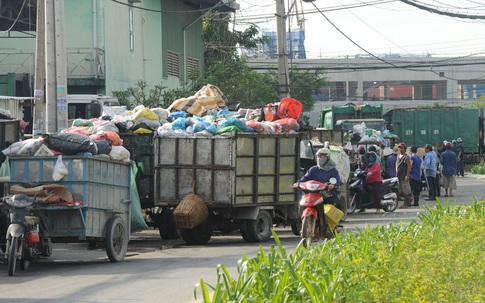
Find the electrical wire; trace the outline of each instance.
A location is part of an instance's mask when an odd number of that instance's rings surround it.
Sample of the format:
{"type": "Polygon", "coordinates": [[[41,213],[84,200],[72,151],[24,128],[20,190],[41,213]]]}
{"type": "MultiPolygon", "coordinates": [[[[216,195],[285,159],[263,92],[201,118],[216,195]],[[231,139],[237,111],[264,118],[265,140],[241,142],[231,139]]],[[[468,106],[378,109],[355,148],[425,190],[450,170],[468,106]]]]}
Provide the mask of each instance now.
{"type": "Polygon", "coordinates": [[[20,9],[18,14],[16,18],[12,24],[8,29],[4,31],[0,31],[0,33],[7,33],[11,31],[12,29],[16,24],[20,18],[22,12],[27,1],[28,0],[24,0],[24,1],[21,8],[20,9]]]}
{"type": "Polygon", "coordinates": [[[429,12],[447,16],[452,17],[454,17],[466,19],[484,19],[485,21],[485,15],[471,15],[467,14],[457,13],[444,12],[444,11],[427,6],[421,2],[417,1],[403,0],[398,0],[401,1],[401,2],[429,12]]]}
{"type": "MultiPolygon", "coordinates": [[[[173,13],[180,14],[193,13],[197,13],[209,11],[219,7],[223,7],[228,5],[226,4],[225,4],[221,1],[220,1],[215,5],[211,7],[202,9],[192,10],[174,11],[162,10],[158,10],[140,7],[141,6],[137,6],[130,4],[124,3],[120,1],[116,0],[110,0],[113,2],[121,5],[140,10],[159,13],[173,13]]],[[[230,2],[235,2],[235,0],[231,0],[230,2]]]]}

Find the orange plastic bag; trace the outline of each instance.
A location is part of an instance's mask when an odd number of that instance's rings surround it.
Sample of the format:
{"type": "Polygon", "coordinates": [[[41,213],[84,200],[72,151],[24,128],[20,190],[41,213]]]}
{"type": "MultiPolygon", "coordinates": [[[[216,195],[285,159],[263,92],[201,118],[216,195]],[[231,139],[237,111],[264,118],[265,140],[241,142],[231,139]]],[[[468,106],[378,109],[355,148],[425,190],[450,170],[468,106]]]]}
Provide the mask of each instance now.
{"type": "Polygon", "coordinates": [[[276,106],[274,104],[270,103],[267,106],[267,108],[264,108],[264,113],[265,121],[270,121],[268,122],[275,121],[277,118],[276,106]]]}
{"type": "Polygon", "coordinates": [[[289,97],[287,97],[282,99],[278,107],[277,111],[279,119],[288,118],[292,118],[296,120],[297,120],[301,117],[303,108],[302,104],[297,100],[289,97]]]}

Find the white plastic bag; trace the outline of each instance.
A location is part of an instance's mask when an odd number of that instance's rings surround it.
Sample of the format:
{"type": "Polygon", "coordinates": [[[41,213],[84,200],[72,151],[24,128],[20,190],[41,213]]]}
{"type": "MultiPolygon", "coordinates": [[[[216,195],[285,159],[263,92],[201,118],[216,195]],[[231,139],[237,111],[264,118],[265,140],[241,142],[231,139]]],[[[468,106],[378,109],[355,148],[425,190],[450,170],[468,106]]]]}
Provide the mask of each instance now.
{"type": "Polygon", "coordinates": [[[62,159],[62,155],[59,155],[57,159],[55,167],[52,175],[52,179],[55,181],[59,181],[60,180],[69,173],[67,168],[63,162],[62,159]]]}

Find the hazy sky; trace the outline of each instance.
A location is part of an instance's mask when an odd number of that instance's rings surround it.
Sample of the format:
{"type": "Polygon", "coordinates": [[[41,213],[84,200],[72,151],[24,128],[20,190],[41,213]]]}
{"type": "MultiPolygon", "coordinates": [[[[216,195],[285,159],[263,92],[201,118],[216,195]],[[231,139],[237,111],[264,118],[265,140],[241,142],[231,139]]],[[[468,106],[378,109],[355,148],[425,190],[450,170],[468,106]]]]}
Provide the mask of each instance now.
{"type": "MultiPolygon", "coordinates": [[[[307,58],[323,58],[352,56],[369,52],[376,55],[387,54],[399,54],[407,56],[419,56],[429,54],[434,57],[452,57],[472,55],[485,56],[485,0],[407,0],[447,13],[469,15],[484,19],[466,19],[431,13],[398,1],[380,0],[317,0],[312,3],[302,3],[297,0],[294,6],[298,8],[299,18],[303,19],[306,36],[305,45],[307,58]],[[328,20],[317,10],[315,6],[326,16],[328,20]]],[[[275,13],[276,9],[275,0],[237,0],[241,8],[236,14],[235,27],[240,30],[251,21],[264,30],[276,31],[275,13]]],[[[290,27],[298,30],[297,17],[289,17],[290,27]]],[[[286,10],[290,9],[287,1],[285,1],[286,10]]],[[[291,13],[296,13],[294,8],[291,13]]]]}

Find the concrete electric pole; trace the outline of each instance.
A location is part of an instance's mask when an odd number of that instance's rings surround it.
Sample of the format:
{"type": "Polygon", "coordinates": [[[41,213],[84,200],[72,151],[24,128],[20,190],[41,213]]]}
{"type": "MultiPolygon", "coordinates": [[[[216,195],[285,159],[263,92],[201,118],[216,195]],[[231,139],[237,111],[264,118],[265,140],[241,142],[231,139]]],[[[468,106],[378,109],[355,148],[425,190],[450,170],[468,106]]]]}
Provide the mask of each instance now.
{"type": "Polygon", "coordinates": [[[277,45],[278,67],[278,90],[280,98],[289,97],[290,95],[289,81],[288,58],[287,44],[286,33],[286,14],[285,9],[284,0],[276,0],[276,11],[277,33],[277,45]]]}
{"type": "Polygon", "coordinates": [[[36,45],[35,68],[35,72],[34,79],[35,77],[34,90],[34,108],[33,131],[33,137],[37,138],[40,133],[45,133],[45,127],[46,111],[44,99],[45,73],[45,12],[45,6],[44,1],[38,0],[37,3],[36,36],[36,45]]]}
{"type": "Polygon", "coordinates": [[[67,68],[67,63],[64,39],[64,0],[45,0],[45,64],[46,84],[45,95],[47,107],[46,124],[46,129],[48,133],[55,133],[67,127],[67,68]]]}

